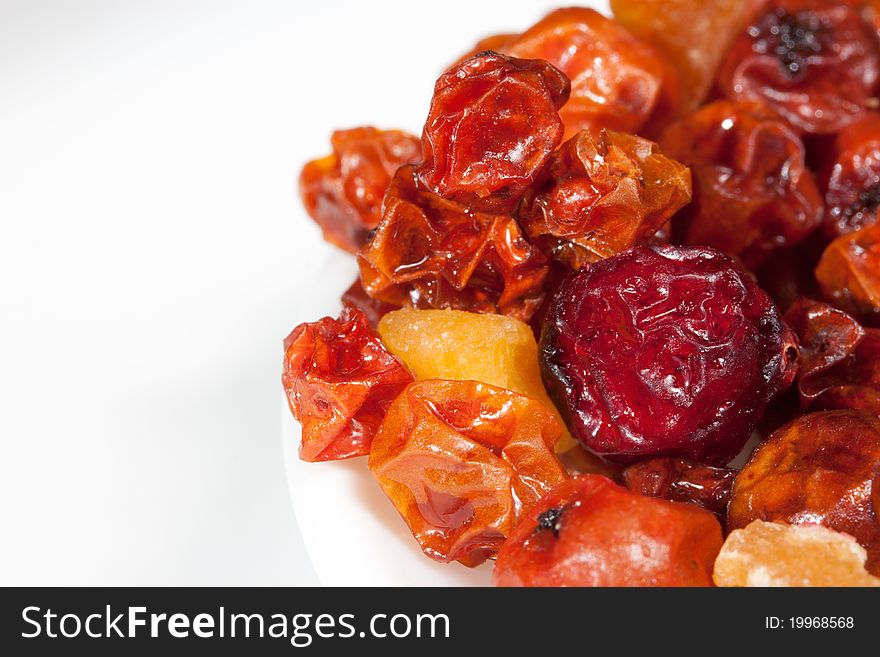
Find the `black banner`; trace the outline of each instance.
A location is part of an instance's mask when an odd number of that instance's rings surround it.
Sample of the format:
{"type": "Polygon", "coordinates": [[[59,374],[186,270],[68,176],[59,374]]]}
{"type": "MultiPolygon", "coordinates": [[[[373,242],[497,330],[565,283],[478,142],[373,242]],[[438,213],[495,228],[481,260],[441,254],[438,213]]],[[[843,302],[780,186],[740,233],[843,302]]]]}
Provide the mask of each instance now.
{"type": "Polygon", "coordinates": [[[224,654],[352,654],[361,650],[380,650],[385,654],[468,654],[489,645],[494,655],[505,650],[517,655],[583,648],[584,653],[616,646],[619,653],[661,649],[711,653],[717,650],[818,649],[840,650],[876,643],[879,589],[540,589],[339,589],[325,588],[251,589],[52,589],[4,589],[2,597],[2,643],[5,655],[65,654],[73,648],[90,655],[151,654],[224,654]]]}

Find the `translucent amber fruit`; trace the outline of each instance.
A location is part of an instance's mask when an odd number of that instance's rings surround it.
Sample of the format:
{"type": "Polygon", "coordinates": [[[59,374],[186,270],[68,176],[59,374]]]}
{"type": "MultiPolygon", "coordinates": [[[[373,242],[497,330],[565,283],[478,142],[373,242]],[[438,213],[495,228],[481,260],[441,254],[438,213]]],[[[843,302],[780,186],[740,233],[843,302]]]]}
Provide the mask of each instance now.
{"type": "Polygon", "coordinates": [[[880,587],[880,579],[867,573],[864,567],[867,552],[852,537],[817,525],[796,526],[760,521],[754,521],[743,529],[733,531],[727,538],[715,562],[713,578],[717,586],[734,587],[800,587],[843,586],[880,587]]]}
{"type": "Polygon", "coordinates": [[[568,478],[552,450],[562,431],[562,424],[539,402],[520,394],[472,381],[428,380],[413,383],[391,404],[371,446],[369,468],[410,528],[426,555],[441,562],[456,560],[472,567],[493,556],[522,517],[555,485],[568,478]]]}
{"type": "MultiPolygon", "coordinates": [[[[558,417],[558,412],[545,391],[539,369],[536,342],[531,328],[523,322],[503,315],[474,313],[454,310],[420,310],[404,308],[387,314],[379,322],[378,331],[389,351],[406,364],[417,380],[434,379],[473,380],[514,391],[540,401],[558,417]]],[[[556,450],[562,451],[575,445],[567,433],[556,450]]]]}

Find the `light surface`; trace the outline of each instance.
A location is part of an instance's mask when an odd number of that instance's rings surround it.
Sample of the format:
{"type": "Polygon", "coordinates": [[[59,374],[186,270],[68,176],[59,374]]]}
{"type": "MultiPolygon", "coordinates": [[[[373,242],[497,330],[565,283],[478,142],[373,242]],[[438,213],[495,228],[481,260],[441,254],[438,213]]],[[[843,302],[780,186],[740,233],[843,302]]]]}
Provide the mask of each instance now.
{"type": "Polygon", "coordinates": [[[548,3],[489,0],[442,2],[140,2],[0,1],[0,328],[0,437],[2,441],[0,585],[317,584],[289,502],[282,451],[279,400],[281,340],[297,322],[313,319],[304,303],[320,288],[321,265],[334,255],[302,212],[294,187],[302,163],[326,151],[333,128],[369,124],[420,131],[434,79],[443,67],[485,34],[522,29],[547,11],[548,3]]]}

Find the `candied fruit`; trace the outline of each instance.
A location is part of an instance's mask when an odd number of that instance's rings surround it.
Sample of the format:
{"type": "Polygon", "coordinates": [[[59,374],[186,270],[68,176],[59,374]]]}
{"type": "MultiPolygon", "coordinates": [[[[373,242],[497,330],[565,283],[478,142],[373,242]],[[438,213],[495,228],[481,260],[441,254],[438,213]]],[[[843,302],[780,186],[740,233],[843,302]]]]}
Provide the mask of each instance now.
{"type": "Polygon", "coordinates": [[[857,231],[840,236],[829,244],[816,267],[815,275],[823,294],[832,304],[845,311],[872,325],[880,321],[880,224],[871,224],[857,231]]]}
{"type": "Polygon", "coordinates": [[[870,112],[864,119],[843,129],[836,137],[827,174],[824,178],[825,200],[825,216],[823,226],[826,235],[832,239],[838,236],[856,231],[877,221],[877,212],[880,205],[880,112],[870,112]]]}
{"type": "Polygon", "coordinates": [[[800,343],[799,364],[796,380],[802,408],[823,409],[853,408],[880,415],[880,330],[862,327],[853,317],[827,304],[803,298],[793,305],[786,314],[785,319],[795,332],[800,343]]]}
{"type": "Polygon", "coordinates": [[[706,509],[720,516],[725,516],[732,485],[737,472],[731,468],[715,467],[684,459],[669,457],[660,457],[639,462],[629,466],[623,470],[620,476],[621,481],[626,488],[643,495],[679,502],[691,503],[706,509]]]}
{"type": "Polygon", "coordinates": [[[695,506],[634,494],[603,476],[589,474],[570,479],[554,487],[522,520],[499,551],[492,579],[497,586],[710,586],[713,563],[722,545],[722,532],[719,522],[712,513],[695,506]]]}
{"type": "Polygon", "coordinates": [[[683,113],[690,112],[705,99],[708,94],[717,69],[727,49],[738,35],[754,11],[764,0],[611,0],[611,7],[614,17],[635,35],[650,44],[666,58],[676,72],[680,83],[679,107],[683,113]]]}
{"type": "Polygon", "coordinates": [[[341,302],[344,307],[356,309],[362,311],[366,316],[371,326],[375,328],[382,317],[386,314],[399,308],[399,306],[389,304],[369,296],[364,289],[359,276],[341,297],[341,302]]]}
{"type": "Polygon", "coordinates": [[[441,562],[457,560],[472,567],[493,556],[517,523],[550,488],[568,477],[552,451],[562,432],[562,424],[542,404],[524,395],[473,381],[426,380],[413,383],[393,402],[373,440],[368,466],[407,524],[426,555],[441,562]]]}
{"type": "Polygon", "coordinates": [[[501,52],[520,58],[548,60],[571,80],[571,95],[559,112],[565,126],[566,139],[585,129],[596,132],[604,128],[633,133],[640,130],[658,104],[675,102],[671,97],[677,93],[671,71],[652,48],[631,34],[620,24],[589,8],[569,7],[553,11],[529,29],[499,46],[501,52]]]}
{"type": "Polygon", "coordinates": [[[520,214],[520,222],[527,236],[546,253],[574,269],[580,269],[585,263],[608,257],[636,245],[648,242],[673,214],[689,202],[691,197],[690,171],[684,165],[663,155],[653,142],[623,133],[603,130],[595,135],[583,130],[562,146],[549,161],[547,179],[528,195],[520,214]]]}
{"type": "Polygon", "coordinates": [[[455,65],[437,80],[422,138],[423,159],[415,173],[425,187],[444,198],[466,204],[472,209],[487,212],[509,212],[515,208],[521,196],[543,168],[549,156],[562,140],[564,127],[557,111],[568,98],[570,86],[568,79],[548,62],[542,60],[513,58],[488,50],[455,65]]]}
{"type": "Polygon", "coordinates": [[[362,312],[345,308],[337,319],[326,317],[316,322],[299,324],[284,341],[285,355],[282,381],[293,416],[302,423],[302,441],[299,454],[304,461],[323,461],[341,459],[368,454],[373,437],[387,409],[396,396],[412,381],[412,376],[394,356],[388,352],[362,312]]]}
{"type": "Polygon", "coordinates": [[[613,461],[630,462],[646,456],[679,456],[717,465],[724,464],[743,448],[770,399],[789,386],[796,372],[797,356],[796,339],[769,298],[733,260],[712,249],[665,246],[637,247],[611,258],[589,265],[564,281],[546,322],[539,349],[543,378],[575,438],[590,450],[613,461]]]}
{"type": "Polygon", "coordinates": [[[716,560],[713,577],[716,585],[726,587],[880,587],[880,579],[867,573],[864,566],[866,558],[865,550],[850,536],[816,525],[797,526],[756,520],[742,529],[734,530],[726,539],[716,560]]]}
{"type": "Polygon", "coordinates": [[[417,162],[422,154],[419,138],[400,131],[364,127],[334,132],[331,138],[332,154],[305,164],[300,177],[300,193],[307,212],[321,228],[327,241],[354,254],[367,240],[370,233],[379,223],[383,197],[397,168],[405,164],[417,162]]]}
{"type": "Polygon", "coordinates": [[[497,312],[527,321],[543,301],[543,285],[547,272],[547,261],[541,252],[527,241],[515,219],[509,215],[477,212],[453,201],[444,199],[424,188],[414,175],[413,166],[405,166],[398,170],[386,195],[383,218],[374,235],[358,256],[363,287],[371,297],[393,305],[432,308],[449,308],[490,313],[497,312]]]}
{"type": "Polygon", "coordinates": [[[712,247],[741,258],[747,267],[756,268],[777,250],[794,245],[810,235],[821,223],[823,211],[822,198],[813,174],[805,165],[805,150],[801,138],[761,104],[718,101],[700,109],[668,127],[661,138],[661,145],[668,155],[692,167],[694,200],[673,221],[673,238],[684,243],[712,247]]]}
{"type": "Polygon", "coordinates": [[[803,415],[778,430],[758,447],[735,480],[728,509],[728,528],[740,529],[754,520],[785,522],[791,524],[818,524],[853,536],[868,552],[868,571],[880,575],[880,517],[877,512],[877,493],[871,489],[880,479],[880,419],[873,415],[853,410],[832,410],[803,415]]]}
{"type": "MultiPolygon", "coordinates": [[[[482,314],[451,310],[419,310],[405,308],[386,314],[377,327],[387,349],[404,363],[418,380],[431,379],[471,380],[514,391],[537,400],[559,417],[558,411],[548,397],[540,375],[536,341],[529,326],[513,318],[495,314],[482,314]]],[[[567,430],[558,445],[559,449],[566,450],[573,445],[567,430]]]]}
{"type": "Polygon", "coordinates": [[[864,113],[880,76],[880,51],[876,36],[859,15],[858,9],[839,0],[771,0],[765,4],[731,46],[718,71],[718,86],[727,97],[764,101],[794,127],[807,133],[832,134],[860,118],[864,113]]]}

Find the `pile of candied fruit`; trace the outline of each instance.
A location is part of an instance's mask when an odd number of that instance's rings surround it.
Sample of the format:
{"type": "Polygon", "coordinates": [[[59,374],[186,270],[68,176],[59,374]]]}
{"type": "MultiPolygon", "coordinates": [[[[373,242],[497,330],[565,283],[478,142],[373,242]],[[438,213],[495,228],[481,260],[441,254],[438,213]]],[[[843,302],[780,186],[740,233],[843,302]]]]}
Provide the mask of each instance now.
{"type": "Polygon", "coordinates": [[[342,314],[297,326],[285,341],[283,383],[293,415],[302,423],[301,459],[325,462],[362,456],[426,557],[473,567],[492,559],[497,586],[880,586],[880,7],[879,0],[611,0],[612,18],[583,7],[555,10],[523,33],[487,36],[438,77],[421,136],[363,126],[333,133],[331,154],[304,165],[299,186],[306,209],[329,242],[355,255],[361,275],[342,296],[342,314]]]}

